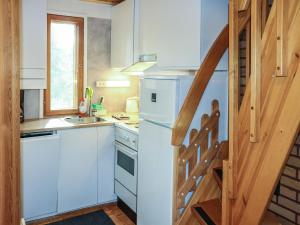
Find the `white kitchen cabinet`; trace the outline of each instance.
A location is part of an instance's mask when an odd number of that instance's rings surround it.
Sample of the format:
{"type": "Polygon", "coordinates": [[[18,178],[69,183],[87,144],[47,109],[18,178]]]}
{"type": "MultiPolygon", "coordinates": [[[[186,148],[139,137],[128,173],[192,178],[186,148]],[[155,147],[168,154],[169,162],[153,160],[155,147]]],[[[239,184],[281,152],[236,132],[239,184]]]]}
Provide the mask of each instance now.
{"type": "Polygon", "coordinates": [[[124,68],[132,65],[137,57],[137,50],[136,50],[138,38],[135,38],[137,31],[137,9],[135,4],[135,0],[127,0],[117,5],[112,8],[112,14],[111,21],[112,19],[111,42],[111,68],[124,68]]]}
{"type": "Polygon", "coordinates": [[[115,142],[115,131],[114,126],[104,126],[98,128],[98,203],[100,204],[115,201],[117,196],[114,194],[114,170],[115,148],[114,146],[115,142]]]}
{"type": "Polygon", "coordinates": [[[198,69],[207,52],[207,51],[222,29],[228,22],[227,14],[228,10],[228,0],[192,0],[188,1],[180,0],[140,0],[140,54],[144,55],[151,54],[157,54],[157,62],[159,67],[169,69],[198,69]]]}
{"type": "Polygon", "coordinates": [[[60,213],[95,205],[97,204],[97,137],[97,128],[83,128],[79,129],[73,129],[61,131],[61,149],[59,173],[58,190],[58,212],[60,213]]]}
{"type": "Polygon", "coordinates": [[[43,136],[23,138],[21,140],[21,165],[22,183],[21,187],[22,193],[22,202],[23,216],[27,221],[38,217],[48,216],[57,212],[57,193],[58,173],[60,149],[60,136],[56,134],[43,136]]]}
{"type": "Polygon", "coordinates": [[[47,53],[47,0],[21,0],[21,30],[20,34],[21,44],[21,89],[46,89],[46,75],[47,53]]]}

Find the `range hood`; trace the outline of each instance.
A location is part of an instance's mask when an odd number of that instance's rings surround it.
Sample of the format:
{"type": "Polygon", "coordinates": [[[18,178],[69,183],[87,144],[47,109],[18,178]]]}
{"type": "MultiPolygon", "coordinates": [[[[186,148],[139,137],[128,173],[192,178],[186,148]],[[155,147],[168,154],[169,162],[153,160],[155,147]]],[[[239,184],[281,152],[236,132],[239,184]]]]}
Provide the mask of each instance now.
{"type": "Polygon", "coordinates": [[[148,70],[157,64],[157,58],[156,54],[152,54],[150,55],[142,55],[139,57],[139,61],[130,66],[126,68],[121,71],[122,72],[130,74],[136,74],[134,75],[144,74],[142,73],[148,70]]]}

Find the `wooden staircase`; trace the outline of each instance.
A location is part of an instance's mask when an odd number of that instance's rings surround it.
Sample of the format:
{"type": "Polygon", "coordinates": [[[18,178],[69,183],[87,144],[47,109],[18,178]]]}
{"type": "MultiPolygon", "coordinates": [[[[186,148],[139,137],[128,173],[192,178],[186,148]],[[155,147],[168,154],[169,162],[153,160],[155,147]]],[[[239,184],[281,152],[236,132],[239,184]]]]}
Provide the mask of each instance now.
{"type": "Polygon", "coordinates": [[[199,224],[204,225],[221,225],[222,215],[222,205],[219,199],[214,199],[199,203],[198,203],[192,206],[192,210],[193,214],[199,223],[199,224]]]}
{"type": "MultiPolygon", "coordinates": [[[[213,199],[206,201],[200,202],[192,206],[192,212],[195,220],[201,225],[222,225],[222,199],[215,198],[217,199],[213,199]]],[[[262,224],[263,225],[282,225],[278,220],[277,216],[271,212],[267,212],[264,217],[262,224]]],[[[222,167],[215,167],[214,169],[213,167],[214,173],[214,177],[220,188],[222,190],[223,175],[223,171],[222,167]]]]}
{"type": "Polygon", "coordinates": [[[267,211],[268,205],[275,190],[283,168],[300,129],[300,70],[299,66],[300,58],[300,0],[230,0],[229,9],[230,14],[229,25],[225,27],[216,40],[196,75],[194,82],[183,105],[173,130],[172,144],[174,145],[178,164],[175,167],[174,210],[174,225],[260,225],[280,225],[277,216],[267,211]],[[208,83],[220,59],[227,48],[229,48],[229,140],[218,141],[217,136],[218,119],[220,114],[216,100],[212,104],[212,114],[202,116],[200,131],[193,129],[189,134],[190,142],[188,146],[183,145],[183,141],[186,137],[190,125],[208,83]],[[239,42],[242,32],[245,37],[245,75],[241,75],[239,64],[240,50],[239,42]],[[208,144],[209,132],[213,133],[210,147],[208,144]],[[247,81],[241,87],[241,81],[244,77],[247,81]],[[200,148],[201,160],[196,159],[200,148]]]}

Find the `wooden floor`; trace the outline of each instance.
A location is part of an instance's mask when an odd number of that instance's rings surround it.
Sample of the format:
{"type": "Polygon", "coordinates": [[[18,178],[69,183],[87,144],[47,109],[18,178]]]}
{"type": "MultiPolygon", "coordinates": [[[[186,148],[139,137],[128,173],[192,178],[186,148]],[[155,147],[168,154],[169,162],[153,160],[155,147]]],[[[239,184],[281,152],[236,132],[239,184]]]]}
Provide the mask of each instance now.
{"type": "Polygon", "coordinates": [[[116,204],[107,204],[109,205],[98,206],[72,212],[61,215],[55,216],[49,218],[43,219],[37,221],[29,222],[28,225],[45,225],[70,218],[81,215],[85,214],[99,210],[103,210],[112,220],[115,224],[116,225],[134,225],[134,223],[118,208],[116,204]]]}
{"type": "Polygon", "coordinates": [[[112,219],[115,224],[116,225],[134,225],[134,224],[119,208],[115,205],[108,205],[103,207],[104,212],[112,219]]]}

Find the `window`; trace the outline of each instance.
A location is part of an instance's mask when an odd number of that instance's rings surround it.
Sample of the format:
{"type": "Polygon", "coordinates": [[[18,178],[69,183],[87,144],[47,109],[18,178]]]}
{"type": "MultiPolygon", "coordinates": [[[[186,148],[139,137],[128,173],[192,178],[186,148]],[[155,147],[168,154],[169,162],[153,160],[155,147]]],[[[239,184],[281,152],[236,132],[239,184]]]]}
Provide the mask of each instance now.
{"type": "Polygon", "coordinates": [[[73,114],[78,113],[78,107],[80,99],[83,97],[83,66],[84,36],[84,22],[83,18],[54,15],[48,14],[48,64],[47,89],[45,92],[45,116],[73,114]]]}

